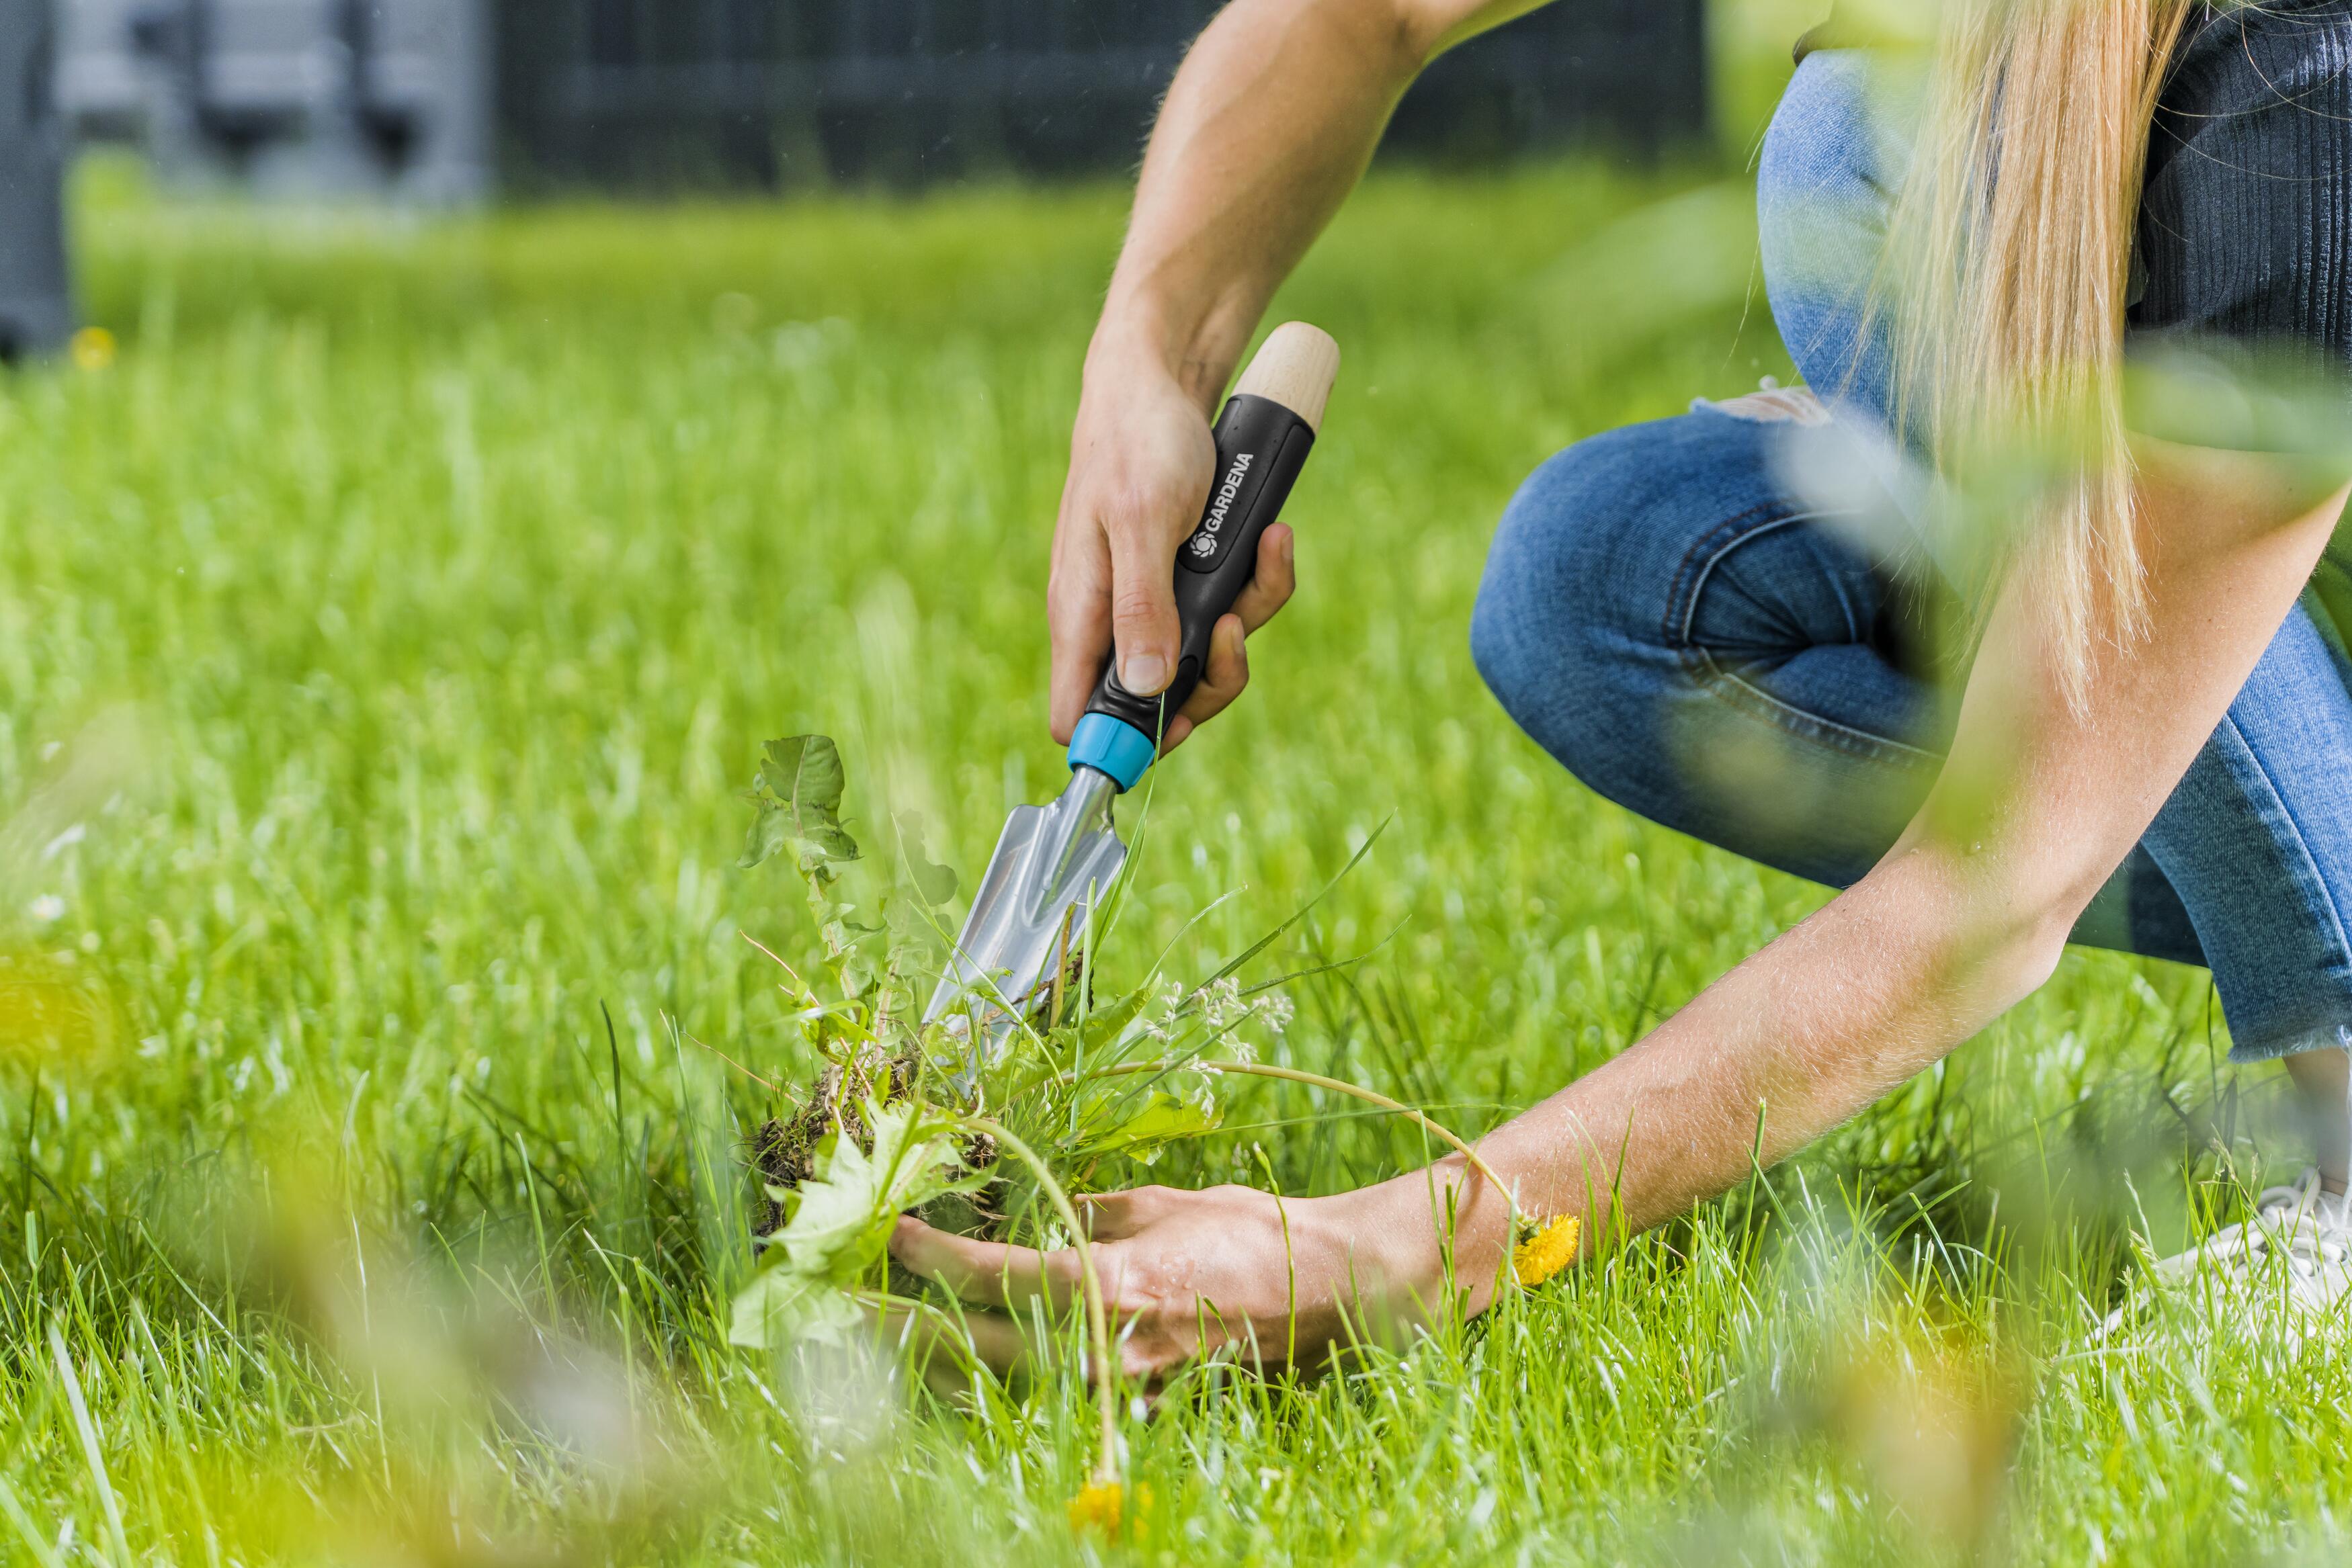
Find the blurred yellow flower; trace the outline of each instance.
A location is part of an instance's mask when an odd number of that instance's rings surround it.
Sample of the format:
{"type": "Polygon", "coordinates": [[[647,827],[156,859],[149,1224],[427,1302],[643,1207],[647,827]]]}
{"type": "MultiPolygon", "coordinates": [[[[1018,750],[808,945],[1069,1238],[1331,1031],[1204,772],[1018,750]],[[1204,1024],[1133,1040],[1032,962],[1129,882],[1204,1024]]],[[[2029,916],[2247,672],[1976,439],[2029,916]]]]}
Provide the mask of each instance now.
{"type": "Polygon", "coordinates": [[[1575,1216],[1561,1216],[1541,1225],[1515,1249],[1513,1259],[1514,1272],[1520,1285],[1533,1289],[1552,1278],[1576,1258],[1581,1221],[1575,1216]]]}
{"type": "Polygon", "coordinates": [[[117,349],[116,340],[112,333],[102,327],[84,327],[73,334],[69,343],[70,358],[77,368],[85,371],[94,371],[106,369],[114,362],[117,349]]]}
{"type": "MultiPolygon", "coordinates": [[[[1118,1479],[1101,1479],[1091,1483],[1066,1505],[1072,1530],[1082,1532],[1092,1529],[1113,1540],[1118,1539],[1125,1511],[1125,1489],[1118,1479]]],[[[1150,1485],[1139,1482],[1135,1489],[1135,1505],[1128,1537],[1138,1543],[1145,1540],[1147,1518],[1152,1507],[1153,1494],[1150,1485]]]]}

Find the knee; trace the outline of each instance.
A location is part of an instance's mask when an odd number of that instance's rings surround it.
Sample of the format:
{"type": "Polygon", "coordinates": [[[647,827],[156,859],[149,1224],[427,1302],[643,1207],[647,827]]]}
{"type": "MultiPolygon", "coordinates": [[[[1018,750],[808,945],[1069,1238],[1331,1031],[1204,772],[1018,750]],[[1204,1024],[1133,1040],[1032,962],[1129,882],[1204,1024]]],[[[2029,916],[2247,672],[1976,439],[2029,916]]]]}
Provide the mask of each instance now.
{"type": "Polygon", "coordinates": [[[1473,612],[1470,632],[1474,662],[1489,688],[1516,718],[1559,678],[1563,662],[1590,634],[1590,602],[1568,590],[1582,574],[1580,562],[1609,524],[1610,513],[1594,481],[1601,466],[1589,448],[1611,439],[1605,435],[1569,448],[1536,469],[1507,507],[1488,554],[1473,612]]]}
{"type": "Polygon", "coordinates": [[[1660,463],[1668,460],[1651,427],[1637,426],[1596,436],[1569,448],[1537,469],[1507,506],[1490,551],[1470,622],[1471,652],[1481,676],[1510,717],[1573,773],[1606,795],[1643,691],[1655,685],[1660,660],[1669,658],[1657,635],[1664,610],[1645,618],[1641,606],[1666,591],[1654,554],[1660,539],[1645,519],[1660,463]]]}

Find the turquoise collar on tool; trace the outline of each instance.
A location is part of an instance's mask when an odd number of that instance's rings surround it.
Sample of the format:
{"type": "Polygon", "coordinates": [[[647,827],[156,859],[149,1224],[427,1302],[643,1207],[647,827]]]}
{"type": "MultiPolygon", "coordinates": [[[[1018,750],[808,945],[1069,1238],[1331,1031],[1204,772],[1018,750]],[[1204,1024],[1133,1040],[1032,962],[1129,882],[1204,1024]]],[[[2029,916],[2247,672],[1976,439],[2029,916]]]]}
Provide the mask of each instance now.
{"type": "Polygon", "coordinates": [[[1151,765],[1157,753],[1153,737],[1121,720],[1100,712],[1084,714],[1074,731],[1068,751],[1068,762],[1072,769],[1087,766],[1116,781],[1122,792],[1133,789],[1151,765]]]}

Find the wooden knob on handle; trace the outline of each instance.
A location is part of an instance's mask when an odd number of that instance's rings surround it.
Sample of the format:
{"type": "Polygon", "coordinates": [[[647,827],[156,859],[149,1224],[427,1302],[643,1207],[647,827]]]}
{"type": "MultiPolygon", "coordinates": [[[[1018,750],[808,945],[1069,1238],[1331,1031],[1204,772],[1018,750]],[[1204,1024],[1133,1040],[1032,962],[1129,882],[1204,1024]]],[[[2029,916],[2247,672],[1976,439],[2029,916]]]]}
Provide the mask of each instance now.
{"type": "Polygon", "coordinates": [[[1318,328],[1294,320],[1276,328],[1249,363],[1234,390],[1235,395],[1254,395],[1287,407],[1318,434],[1341,358],[1336,340],[1318,328]]]}

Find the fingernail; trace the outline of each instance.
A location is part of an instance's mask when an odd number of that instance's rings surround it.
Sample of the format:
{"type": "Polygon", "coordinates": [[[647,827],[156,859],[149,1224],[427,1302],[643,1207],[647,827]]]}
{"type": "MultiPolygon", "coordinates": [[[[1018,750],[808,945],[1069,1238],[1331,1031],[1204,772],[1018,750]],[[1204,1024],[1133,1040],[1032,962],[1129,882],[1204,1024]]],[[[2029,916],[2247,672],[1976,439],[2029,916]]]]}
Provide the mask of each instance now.
{"type": "Polygon", "coordinates": [[[1138,695],[1152,695],[1160,692],[1166,685],[1166,668],[1164,660],[1156,654],[1139,653],[1129,657],[1123,662],[1120,672],[1120,681],[1129,693],[1138,695]]]}

